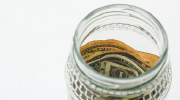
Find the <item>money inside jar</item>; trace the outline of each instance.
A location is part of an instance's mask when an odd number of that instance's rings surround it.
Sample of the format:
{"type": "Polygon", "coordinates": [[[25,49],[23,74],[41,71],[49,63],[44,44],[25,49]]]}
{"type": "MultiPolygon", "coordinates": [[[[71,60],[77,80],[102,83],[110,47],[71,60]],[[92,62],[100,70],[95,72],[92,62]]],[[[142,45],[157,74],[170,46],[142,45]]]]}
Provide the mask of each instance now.
{"type": "Polygon", "coordinates": [[[102,74],[109,77],[122,78],[129,78],[138,76],[143,74],[147,71],[151,69],[157,62],[159,60],[159,56],[152,54],[139,51],[138,51],[124,43],[120,41],[111,39],[109,40],[102,40],[92,41],[86,44],[80,48],[80,52],[83,58],[88,65],[93,69],[101,74],[102,74]]]}

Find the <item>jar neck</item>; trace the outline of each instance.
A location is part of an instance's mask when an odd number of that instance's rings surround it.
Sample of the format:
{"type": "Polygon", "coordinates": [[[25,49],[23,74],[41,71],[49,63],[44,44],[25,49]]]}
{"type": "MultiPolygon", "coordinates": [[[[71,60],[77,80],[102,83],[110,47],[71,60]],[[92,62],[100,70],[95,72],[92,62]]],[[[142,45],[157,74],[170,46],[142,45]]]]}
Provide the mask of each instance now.
{"type": "Polygon", "coordinates": [[[110,5],[95,10],[88,15],[81,21],[76,30],[76,32],[74,38],[73,49],[73,53],[74,59],[77,65],[77,66],[82,73],[93,82],[99,83],[103,83],[107,88],[111,88],[118,89],[116,88],[122,89],[131,88],[142,84],[148,81],[157,75],[157,74],[163,66],[166,61],[167,57],[168,43],[166,34],[163,28],[156,18],[146,11],[140,8],[134,6],[126,5],[110,5]],[[82,43],[90,34],[95,28],[112,23],[118,24],[119,23],[123,24],[123,23],[135,26],[141,26],[141,30],[146,30],[146,34],[145,35],[155,43],[159,49],[160,55],[160,59],[152,69],[148,71],[144,74],[133,78],[121,79],[107,77],[98,73],[89,67],[82,57],[79,50],[82,43]]]}

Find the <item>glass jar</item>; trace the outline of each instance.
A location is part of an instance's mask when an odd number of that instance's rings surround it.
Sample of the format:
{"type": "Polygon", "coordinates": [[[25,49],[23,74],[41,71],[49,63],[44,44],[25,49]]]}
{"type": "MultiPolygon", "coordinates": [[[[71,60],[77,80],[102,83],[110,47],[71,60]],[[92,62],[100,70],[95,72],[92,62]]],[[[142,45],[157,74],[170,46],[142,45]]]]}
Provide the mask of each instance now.
{"type": "Polygon", "coordinates": [[[110,5],[96,9],[89,14],[81,21],[76,30],[73,41],[73,45],[69,56],[67,62],[65,70],[65,75],[68,88],[68,94],[69,100],[164,100],[170,88],[172,76],[171,70],[171,66],[169,61],[168,48],[168,41],[166,33],[161,25],[157,19],[152,15],[146,11],[140,8],[134,6],[117,4],[118,5],[110,5]],[[108,39],[115,39],[120,40],[126,43],[128,42],[131,46],[139,50],[146,52],[152,53],[160,56],[158,61],[153,68],[142,75],[136,77],[123,79],[124,78],[117,78],[107,77],[98,73],[89,67],[87,63],[82,58],[79,50],[82,45],[90,41],[97,40],[105,40],[108,39]]]}

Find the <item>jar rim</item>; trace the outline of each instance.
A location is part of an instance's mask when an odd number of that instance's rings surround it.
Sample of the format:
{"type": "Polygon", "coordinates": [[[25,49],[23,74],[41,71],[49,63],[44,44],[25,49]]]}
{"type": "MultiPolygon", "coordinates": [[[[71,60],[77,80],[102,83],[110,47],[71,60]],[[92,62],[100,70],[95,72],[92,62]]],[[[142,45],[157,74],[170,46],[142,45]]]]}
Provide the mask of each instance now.
{"type": "Polygon", "coordinates": [[[76,65],[82,64],[79,66],[78,66],[81,71],[85,73],[84,74],[92,79],[96,80],[97,81],[113,83],[117,84],[121,83],[125,84],[126,83],[131,83],[135,86],[139,85],[146,82],[150,80],[151,79],[146,79],[149,77],[155,74],[157,74],[162,67],[159,66],[163,66],[166,61],[168,54],[168,41],[166,33],[164,29],[158,20],[150,13],[141,8],[135,6],[124,4],[114,4],[112,5],[108,5],[97,9],[88,14],[79,24],[75,32],[75,34],[73,40],[73,54],[74,58],[79,59],[78,62],[76,59],[75,62],[79,64],[76,65]],[[135,9],[146,16],[149,16],[157,25],[160,29],[160,33],[162,34],[164,42],[162,51],[160,59],[158,61],[152,69],[141,75],[136,77],[123,79],[124,78],[116,78],[108,77],[104,75],[102,75],[96,72],[96,71],[89,67],[89,65],[85,62],[80,53],[78,43],[78,34],[81,27],[86,23],[86,19],[90,18],[90,17],[96,13],[111,8],[126,8],[135,9]],[[143,79],[143,83],[142,81],[143,79]],[[136,85],[135,84],[136,82],[136,85]]]}

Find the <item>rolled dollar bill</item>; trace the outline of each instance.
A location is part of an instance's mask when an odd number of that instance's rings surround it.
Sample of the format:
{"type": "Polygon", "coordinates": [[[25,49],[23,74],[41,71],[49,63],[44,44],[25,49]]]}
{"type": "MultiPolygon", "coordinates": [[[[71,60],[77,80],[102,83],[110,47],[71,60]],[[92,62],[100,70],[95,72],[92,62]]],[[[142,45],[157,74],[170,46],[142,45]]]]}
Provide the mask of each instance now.
{"type": "Polygon", "coordinates": [[[121,65],[111,62],[107,62],[106,65],[105,71],[105,75],[109,77],[122,78],[128,78],[138,76],[140,75],[138,73],[135,69],[131,68],[121,65]]]}
{"type": "Polygon", "coordinates": [[[146,72],[139,66],[128,58],[124,56],[116,54],[108,54],[100,58],[95,60],[88,63],[89,66],[94,69],[98,72],[100,72],[100,73],[110,77],[126,78],[138,76],[146,72]]]}
{"type": "MultiPolygon", "coordinates": [[[[105,51],[97,53],[86,59],[85,58],[86,63],[89,63],[97,60],[107,55],[109,55],[114,54],[123,56],[127,58],[135,63],[145,71],[146,71],[152,68],[153,66],[149,64],[144,61],[139,57],[134,54],[127,51],[121,50],[113,50],[109,51],[105,51]]],[[[122,62],[119,60],[114,59],[114,61],[115,61],[118,62],[116,61],[122,62]]],[[[113,59],[108,59],[111,60],[113,59]]]]}
{"type": "Polygon", "coordinates": [[[80,52],[83,58],[86,59],[93,55],[93,54],[104,51],[117,50],[124,50],[132,53],[139,57],[143,60],[147,62],[145,63],[148,63],[153,66],[156,64],[159,59],[159,57],[153,54],[143,52],[139,51],[136,50],[132,48],[126,44],[120,41],[111,39],[109,40],[102,40],[92,41],[86,44],[80,48],[80,52]]]}

